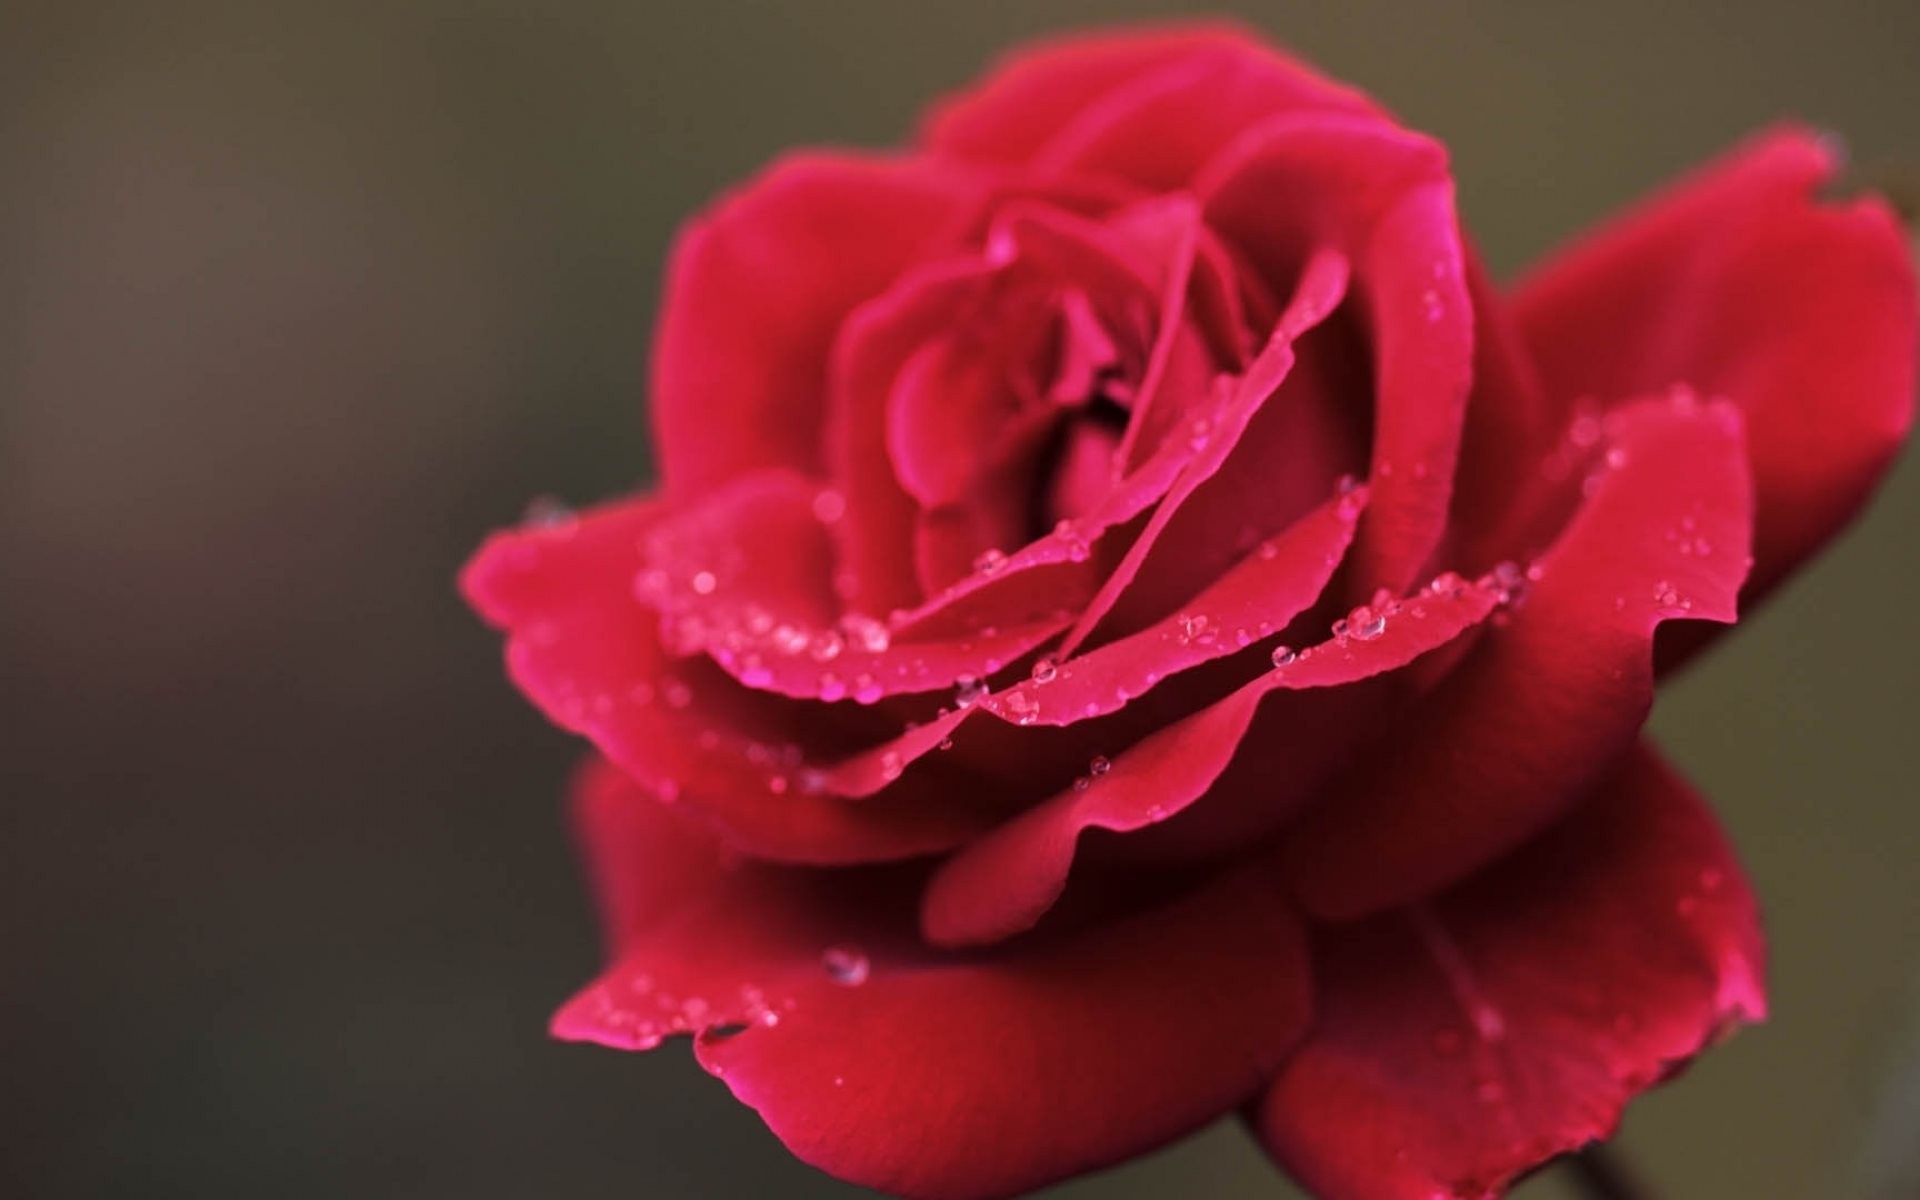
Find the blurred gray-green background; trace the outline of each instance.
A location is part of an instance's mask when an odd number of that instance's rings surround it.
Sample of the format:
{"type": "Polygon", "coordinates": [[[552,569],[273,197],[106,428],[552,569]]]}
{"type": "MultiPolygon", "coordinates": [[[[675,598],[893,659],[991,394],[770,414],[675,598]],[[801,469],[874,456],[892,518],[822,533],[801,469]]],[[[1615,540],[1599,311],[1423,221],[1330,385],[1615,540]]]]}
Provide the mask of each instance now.
{"type": "MultiPolygon", "coordinates": [[[[27,1197],[835,1197],[850,1191],[798,1166],[677,1047],[645,1059],[546,1042],[547,1011],[595,966],[595,940],[558,819],[555,790],[575,751],[507,689],[493,640],[456,605],[449,580],[468,547],[539,492],[586,500],[626,489],[647,469],[642,413],[646,341],[664,249],[677,219],[790,143],[897,140],[920,105],[1017,37],[1059,26],[1179,10],[1124,0],[962,3],[550,2],[20,4],[0,7],[0,1075],[0,1194],[27,1197]]],[[[1624,1141],[1675,1198],[1920,1196],[1920,810],[1916,810],[1920,467],[1909,461],[1856,533],[1663,699],[1655,726],[1720,803],[1765,895],[1773,929],[1776,1015],[1631,1112],[1624,1141]]],[[[1226,5],[1453,144],[1467,218],[1501,272],[1774,116],[1795,113],[1843,133],[1867,174],[1920,165],[1920,6],[1903,0],[1435,4],[1352,0],[1226,5]]],[[[1071,1198],[1286,1195],[1230,1126],[1157,1158],[1060,1191],[1071,1198]]],[[[1520,1190],[1532,1200],[1565,1195],[1551,1174],[1520,1190]]]]}

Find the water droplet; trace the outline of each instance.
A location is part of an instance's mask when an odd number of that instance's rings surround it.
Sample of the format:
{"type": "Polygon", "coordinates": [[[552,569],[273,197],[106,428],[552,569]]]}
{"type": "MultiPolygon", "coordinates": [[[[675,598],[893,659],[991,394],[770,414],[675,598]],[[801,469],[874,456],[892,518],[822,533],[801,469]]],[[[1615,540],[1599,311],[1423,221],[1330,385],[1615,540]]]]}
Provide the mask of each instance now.
{"type": "Polygon", "coordinates": [[[1112,764],[1110,759],[1103,755],[1095,755],[1089,763],[1089,772],[1094,777],[1104,776],[1110,771],[1112,764]]]}
{"type": "Polygon", "coordinates": [[[844,516],[846,505],[844,494],[834,489],[824,489],[815,494],[812,505],[815,517],[824,524],[832,524],[838,521],[844,516]]]}
{"type": "Polygon", "coordinates": [[[979,555],[973,562],[973,569],[979,573],[989,575],[995,574],[1006,565],[1007,557],[1004,552],[996,548],[990,548],[979,555]]]}
{"type": "Polygon", "coordinates": [[[1497,592],[1497,599],[1503,604],[1515,601],[1524,590],[1525,575],[1513,561],[1503,561],[1494,567],[1477,581],[1479,587],[1497,592]]]}
{"type": "Polygon", "coordinates": [[[1007,693],[1004,701],[1005,707],[1018,725],[1025,726],[1033,724],[1039,717],[1039,704],[1029,695],[1020,689],[1007,693]]]}
{"type": "Polygon", "coordinates": [[[1386,631],[1388,617],[1368,606],[1357,607],[1350,615],[1348,631],[1351,637],[1359,641],[1369,641],[1377,639],[1386,631]]]}
{"type": "Polygon", "coordinates": [[[1297,655],[1293,649],[1285,645],[1277,645],[1271,652],[1271,663],[1277,668],[1283,668],[1296,661],[1297,655]]]}
{"type": "Polygon", "coordinates": [[[767,786],[769,791],[776,795],[784,795],[789,789],[789,781],[785,775],[775,774],[767,777],[767,786]]]}
{"type": "Polygon", "coordinates": [[[1447,598],[1456,598],[1463,594],[1466,588],[1466,583],[1463,577],[1452,571],[1444,571],[1434,577],[1427,587],[1427,591],[1431,594],[1447,598]]]}
{"type": "Polygon", "coordinates": [[[1083,562],[1089,557],[1090,549],[1087,541],[1073,521],[1063,518],[1054,525],[1053,534],[1065,550],[1070,561],[1083,562]]]}
{"type": "Polygon", "coordinates": [[[884,690],[878,680],[871,675],[863,673],[855,678],[852,693],[854,699],[860,704],[872,704],[878,702],[884,695],[884,690]]]}
{"type": "Polygon", "coordinates": [[[821,662],[829,662],[839,657],[845,648],[845,639],[838,631],[829,629],[807,639],[809,652],[813,660],[821,662]]]}
{"type": "Polygon", "coordinates": [[[883,623],[868,615],[853,613],[846,616],[841,620],[841,625],[852,644],[871,654],[884,653],[890,646],[890,633],[883,623]]]}
{"type": "Polygon", "coordinates": [[[1190,423],[1189,432],[1189,443],[1192,450],[1196,452],[1205,449],[1210,439],[1212,431],[1212,423],[1206,416],[1197,417],[1190,423]]]}
{"type": "Polygon", "coordinates": [[[1049,656],[1041,656],[1033,665],[1031,672],[1031,679],[1038,684],[1044,684],[1052,681],[1058,676],[1058,666],[1055,660],[1049,656]]]}
{"type": "Polygon", "coordinates": [[[578,518],[573,509],[562,500],[551,496],[539,496],[530,501],[523,514],[523,524],[529,528],[558,533],[569,534],[577,528],[578,518]]]}
{"type": "Polygon", "coordinates": [[[1353,475],[1342,475],[1339,480],[1337,486],[1339,498],[1336,508],[1336,514],[1343,520],[1354,520],[1361,512],[1361,495],[1358,490],[1358,482],[1353,475]]]}
{"type": "Polygon", "coordinates": [[[899,778],[904,769],[902,758],[898,752],[889,750],[884,752],[881,757],[880,766],[883,777],[889,781],[899,778]]]}
{"type": "Polygon", "coordinates": [[[1077,792],[1084,792],[1090,788],[1092,781],[1089,777],[1082,776],[1075,778],[1072,784],[1072,789],[1077,792]]]}
{"type": "Polygon", "coordinates": [[[700,570],[691,577],[690,586],[695,593],[703,596],[712,594],[717,586],[717,579],[713,572],[706,570],[700,570]]]}
{"type": "Polygon", "coordinates": [[[870,963],[867,955],[856,947],[844,945],[836,945],[825,950],[822,955],[822,965],[830,981],[843,986],[859,986],[867,980],[870,970],[870,963]]]}
{"type": "Polygon", "coordinates": [[[818,696],[822,701],[833,702],[843,699],[847,693],[846,683],[832,671],[821,674],[818,683],[818,696]]]}
{"type": "Polygon", "coordinates": [[[955,702],[957,707],[963,709],[971,707],[989,694],[989,687],[984,679],[962,674],[956,680],[955,702]]]}
{"type": "Polygon", "coordinates": [[[1598,416],[1590,412],[1583,412],[1574,419],[1570,427],[1568,436],[1571,443],[1577,447],[1586,448],[1596,445],[1602,434],[1602,424],[1598,416]]]}
{"type": "Polygon", "coordinates": [[[1218,631],[1209,618],[1203,614],[1181,615],[1178,619],[1179,634],[1182,645],[1197,642],[1210,645],[1215,639],[1218,631]]]}

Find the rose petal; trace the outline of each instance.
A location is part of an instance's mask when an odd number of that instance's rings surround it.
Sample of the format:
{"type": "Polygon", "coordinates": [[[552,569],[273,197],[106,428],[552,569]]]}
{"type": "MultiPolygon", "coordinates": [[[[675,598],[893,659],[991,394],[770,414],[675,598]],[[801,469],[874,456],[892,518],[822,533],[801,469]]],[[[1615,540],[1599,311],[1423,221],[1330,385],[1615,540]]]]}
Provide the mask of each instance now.
{"type": "MultiPolygon", "coordinates": [[[[1070,656],[1096,629],[1121,598],[1166,529],[1196,491],[1213,478],[1237,448],[1246,430],[1285,380],[1294,362],[1293,343],[1339,305],[1348,281],[1347,261],[1335,251],[1316,253],[1303,270],[1292,299],[1268,343],[1245,372],[1222,387],[1222,401],[1196,409],[1187,439],[1188,455],[1171,484],[1164,500],[1155,508],[1143,530],[1074,622],[1058,653],[1070,656]]],[[[1178,444],[1181,439],[1169,438],[1162,442],[1178,444]]]]}
{"type": "Polygon", "coordinates": [[[921,507],[896,476],[888,443],[888,411],[902,371],[920,349],[949,329],[960,314],[983,297],[1002,268],[978,259],[953,259],[909,271],[886,292],[860,305],[845,321],[833,349],[826,433],[827,458],[840,513],[832,528],[848,603],[858,611],[884,613],[912,606],[923,598],[912,560],[904,549],[913,545],[921,507]]]}
{"type": "Polygon", "coordinates": [[[921,159],[886,159],[814,152],[787,157],[684,229],[672,255],[654,350],[652,415],[665,493],[677,500],[697,494],[744,471],[789,466],[816,474],[821,466],[828,356],[836,330],[854,305],[880,291],[943,234],[977,197],[982,186],[967,173],[921,159]]]}
{"type": "Polygon", "coordinates": [[[1374,116],[1380,112],[1368,98],[1262,46],[1241,43],[1203,49],[1133,78],[1088,106],[1036,151],[1033,162],[1042,171],[1115,175],[1150,190],[1176,190],[1186,186],[1219,151],[1248,128],[1274,116],[1309,111],[1329,111],[1374,116]]]}
{"type": "Polygon", "coordinates": [[[1342,560],[1366,500],[1364,489],[1330,500],[1282,534],[1255,549],[1192,599],[1188,609],[1144,630],[1064,661],[1049,660],[1049,677],[1020,682],[982,701],[983,707],[1015,723],[1061,725],[1113,712],[1175,674],[1236,652],[1288,624],[1315,603],[1342,560]]]}
{"type": "Polygon", "coordinates": [[[1474,323],[1445,152],[1437,143],[1384,121],[1331,114],[1301,114],[1274,119],[1243,134],[1219,154],[1196,184],[1210,224],[1235,243],[1266,278],[1284,278],[1314,247],[1335,246],[1348,253],[1354,264],[1356,293],[1364,297],[1374,359],[1373,508],[1361,533],[1359,590],[1405,590],[1434,550],[1443,531],[1472,368],[1474,323]],[[1271,210],[1274,196],[1287,196],[1287,226],[1277,236],[1271,210]]]}
{"type": "Polygon", "coordinates": [[[1126,29],[1037,40],[998,61],[980,82],[935,104],[923,126],[920,140],[938,153],[977,161],[1024,162],[1108,93],[1159,68],[1197,54],[1229,53],[1271,64],[1274,72],[1294,79],[1303,92],[1316,89],[1331,103],[1357,103],[1357,95],[1273,50],[1256,35],[1225,21],[1133,25],[1126,29]]]}
{"type": "Polygon", "coordinates": [[[1218,578],[1262,541],[1281,535],[1337,488],[1350,488],[1366,468],[1367,432],[1351,401],[1366,390],[1365,358],[1343,309],[1292,345],[1296,356],[1276,394],[1255,412],[1218,469],[1188,494],[1158,534],[1102,622],[1101,637],[1122,639],[1178,614],[1194,600],[1196,585],[1218,578]]]}
{"type": "MultiPolygon", "coordinates": [[[[1080,834],[1091,827],[1127,833],[1172,818],[1203,797],[1234,758],[1263,698],[1275,691],[1338,687],[1392,671],[1451,641],[1480,622],[1496,605],[1496,590],[1475,585],[1450,594],[1422,596],[1364,637],[1341,637],[1312,648],[1197,713],[1165,727],[1114,757],[1107,771],[1085,785],[1064,791],[960,850],[936,870],[922,903],[922,931],[937,945],[967,945],[996,941],[1032,927],[1063,892],[1080,834]]],[[[1306,797],[1287,786],[1313,778],[1266,779],[1268,806],[1281,813],[1294,811],[1306,797]]]]}
{"type": "Polygon", "coordinates": [[[603,770],[583,781],[578,811],[613,927],[623,933],[616,963],[555,1016],[557,1037],[641,1049],[676,1031],[704,1031],[695,1046],[702,1064],[754,1108],[797,1156],[850,1182],[902,1196],[954,1198],[1010,1195],[1150,1149],[1233,1109],[1271,1075],[1305,1026],[1307,986],[1299,928],[1277,888],[1243,874],[1219,878],[1183,898],[1094,929],[988,957],[948,958],[919,948],[898,894],[912,877],[898,871],[838,872],[829,887],[816,871],[732,863],[603,770]]]}
{"type": "Polygon", "coordinates": [[[723,669],[749,687],[798,699],[873,703],[888,696],[948,689],[964,676],[982,676],[1018,658],[1066,628],[1073,614],[1060,611],[1024,617],[1006,626],[968,631],[958,638],[899,638],[879,618],[837,613],[830,578],[832,543],[818,512],[818,486],[790,472],[768,471],[747,474],[658,522],[644,540],[647,569],[638,575],[643,598],[659,609],[662,628],[673,647],[685,655],[704,651],[723,669]]]}
{"type": "Polygon", "coordinates": [[[1417,898],[1462,876],[1548,825],[1634,737],[1651,706],[1653,632],[1672,617],[1731,622],[1745,566],[1752,501],[1738,411],[1725,404],[1701,405],[1682,395],[1618,409],[1609,420],[1607,457],[1617,464],[1596,473],[1592,494],[1548,553],[1507,626],[1493,631],[1436,689],[1403,734],[1299,824],[1286,860],[1302,898],[1315,914],[1343,919],[1417,898]]]}
{"type": "Polygon", "coordinates": [[[1468,292],[1473,305],[1474,343],[1473,388],[1461,437],[1460,460],[1452,499],[1448,547],[1442,557],[1463,570],[1482,571],[1502,560],[1531,555],[1542,547],[1527,544],[1526,526],[1539,507],[1520,498],[1545,489],[1559,491],[1565,477],[1554,478],[1548,459],[1559,447],[1570,471],[1582,448],[1574,441],[1558,446],[1569,432],[1584,440],[1599,429],[1597,422],[1587,422],[1578,432],[1568,429],[1568,414],[1546,394],[1508,306],[1493,285],[1478,257],[1469,250],[1465,258],[1468,292]]]}
{"type": "Polygon", "coordinates": [[[551,526],[500,533],[491,537],[462,572],[462,593],[487,620],[508,633],[506,661],[512,681],[556,724],[585,736],[641,784],[707,822],[743,853],[794,861],[852,862],[911,857],[949,848],[997,822],[999,812],[979,802],[979,785],[939,776],[900,802],[881,806],[853,806],[800,785],[807,772],[846,758],[831,780],[851,786],[867,779],[873,760],[856,752],[878,740],[867,710],[826,712],[742,688],[701,659],[676,665],[661,648],[655,615],[633,599],[632,582],[641,565],[640,543],[660,520],[664,506],[642,499],[605,506],[551,526]]]}
{"type": "Polygon", "coordinates": [[[1668,1076],[1732,1025],[1764,1016],[1762,937],[1752,895],[1722,834],[1701,799],[1650,750],[1638,750],[1571,816],[1514,855],[1426,905],[1320,931],[1315,940],[1320,1019],[1252,1117],[1256,1133],[1286,1169],[1314,1194],[1362,1200],[1492,1200],[1512,1180],[1555,1155],[1610,1135],[1627,1100],[1668,1076]]]}
{"type": "Polygon", "coordinates": [[[1749,603],[1768,591],[1850,519],[1872,491],[1911,426],[1915,393],[1916,299],[1910,249],[1892,212],[1878,199],[1826,204],[1816,194],[1838,169],[1833,145],[1806,130],[1784,127],[1763,135],[1665,193],[1638,206],[1543,265],[1515,291],[1516,313],[1547,382],[1563,403],[1586,396],[1604,403],[1678,382],[1733,400],[1745,411],[1756,481],[1755,566],[1744,595],[1749,603]]]}
{"type": "MultiPolygon", "coordinates": [[[[1119,595],[1138,566],[1138,558],[1125,558],[1096,593],[1091,565],[1098,542],[1176,490],[1184,498],[1217,469],[1278,382],[1286,377],[1291,342],[1339,304],[1346,284],[1346,262],[1338,253],[1326,252],[1309,262],[1265,352],[1238,379],[1219,381],[1207,400],[1189,409],[1195,428],[1205,427],[1205,437],[1164,437],[1139,468],[1123,478],[1090,514],[1068,521],[1013,553],[983,562],[974,573],[915,609],[898,615],[895,627],[903,637],[956,637],[971,629],[1053,614],[1066,602],[1081,608],[1086,633],[1119,595]]],[[[1150,543],[1180,506],[1178,499],[1160,503],[1145,529],[1123,553],[1134,556],[1141,541],[1150,543]]]]}

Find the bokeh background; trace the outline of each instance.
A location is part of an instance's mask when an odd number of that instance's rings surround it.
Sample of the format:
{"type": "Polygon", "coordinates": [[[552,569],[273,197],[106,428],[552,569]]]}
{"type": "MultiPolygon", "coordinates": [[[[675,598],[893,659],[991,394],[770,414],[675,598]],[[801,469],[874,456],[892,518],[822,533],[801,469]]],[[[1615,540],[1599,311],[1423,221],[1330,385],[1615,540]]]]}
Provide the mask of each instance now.
{"type": "MultiPolygon", "coordinates": [[[[457,605],[450,581],[465,552],[537,493],[588,502],[644,479],[643,375],[659,270],[676,220],[793,142],[885,143],[903,136],[916,107],[1017,37],[1058,26],[1180,10],[1126,0],[482,3],[12,3],[0,7],[0,1113],[0,1195],[28,1197],[837,1197],[853,1192],[798,1165],[677,1046],[645,1059],[545,1041],[548,1010],[595,966],[596,942],[558,818],[556,789],[576,750],[509,692],[494,639],[457,605]]],[[[1777,1014],[1632,1111],[1623,1141],[1675,1198],[1920,1196],[1920,808],[1916,808],[1920,465],[1909,460],[1853,535],[1663,699],[1654,725],[1722,807],[1770,905],[1777,1014]]],[[[1920,164],[1920,4],[1874,0],[1455,4],[1301,2],[1225,4],[1453,144],[1466,214],[1496,268],[1508,274],[1582,225],[1779,114],[1799,114],[1845,135],[1863,177],[1894,178],[1920,164]]],[[[1231,1124],[1161,1156],[1058,1191],[1073,1198],[1288,1195],[1231,1124]]],[[[1551,1173],[1520,1189],[1528,1200],[1568,1195],[1551,1173]]]]}

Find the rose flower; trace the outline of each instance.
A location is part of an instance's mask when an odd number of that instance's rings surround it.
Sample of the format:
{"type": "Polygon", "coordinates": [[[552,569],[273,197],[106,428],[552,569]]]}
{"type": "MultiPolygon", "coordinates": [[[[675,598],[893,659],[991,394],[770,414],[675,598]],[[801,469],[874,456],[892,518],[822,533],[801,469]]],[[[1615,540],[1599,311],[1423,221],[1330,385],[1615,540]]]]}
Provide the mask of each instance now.
{"type": "Polygon", "coordinates": [[[1909,428],[1915,376],[1915,290],[1902,232],[1881,201],[1819,198],[1836,167],[1829,144],[1795,127],[1768,132],[1504,290],[1490,284],[1458,222],[1445,148],[1242,31],[1212,26],[1130,30],[1035,45],[935,108],[907,150],[791,154],[692,222],[675,249],[651,362],[657,490],[495,534],[464,571],[464,594],[506,637],[510,677],[547,716],[596,748],[574,784],[574,821],[607,928],[608,967],[555,1016],[557,1036],[643,1050],[676,1033],[802,1159],[849,1181],[913,1198],[1006,1196],[1143,1152],[1234,1111],[1307,1191],[1332,1200],[1491,1196],[1546,1159],[1610,1133],[1626,1101],[1765,1006],[1756,902],[1708,807],[1641,736],[1656,681],[1786,577],[1859,509],[1909,428]]]}

